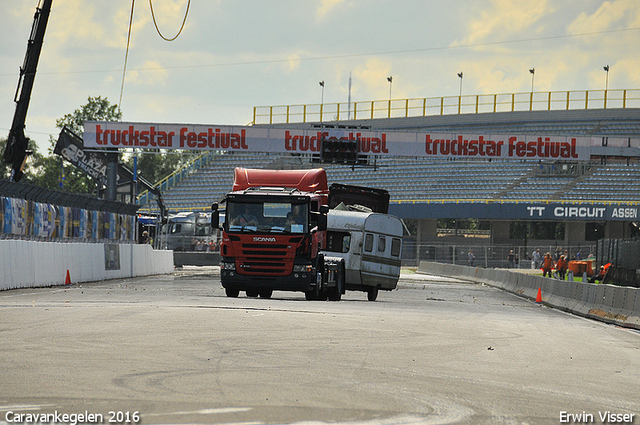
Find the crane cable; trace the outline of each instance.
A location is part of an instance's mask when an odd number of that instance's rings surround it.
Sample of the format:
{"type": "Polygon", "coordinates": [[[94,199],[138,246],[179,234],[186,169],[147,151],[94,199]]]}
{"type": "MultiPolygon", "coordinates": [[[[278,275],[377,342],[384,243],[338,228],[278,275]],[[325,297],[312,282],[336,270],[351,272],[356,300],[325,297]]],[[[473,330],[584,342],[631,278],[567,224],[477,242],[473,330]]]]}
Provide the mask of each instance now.
{"type": "Polygon", "coordinates": [[[154,24],[156,30],[160,36],[160,37],[166,41],[174,41],[181,33],[184,28],[187,18],[190,6],[190,1],[192,0],[188,0],[187,6],[182,24],[180,29],[176,35],[172,38],[167,38],[161,33],[157,24],[153,7],[152,2],[152,0],[149,0],[149,3],[154,24]]]}
{"type": "Polygon", "coordinates": [[[126,70],[129,50],[132,25],[134,10],[135,0],[132,0],[132,5],[130,15],[130,19],[128,32],[126,49],[122,80],[120,95],[118,106],[121,112],[122,110],[121,108],[123,91],[124,87],[126,70]]]}
{"type": "MultiPolygon", "coordinates": [[[[134,12],[135,0],[132,0],[132,4],[131,8],[130,17],[127,40],[126,50],[125,57],[119,102],[118,101],[118,106],[121,112],[122,101],[128,57],[130,42],[134,12]]],[[[188,0],[187,6],[183,20],[182,24],[177,34],[172,38],[167,38],[161,33],[157,24],[153,7],[152,0],[149,0],[149,3],[154,24],[156,30],[162,39],[166,41],[174,41],[181,33],[184,28],[187,18],[190,7],[190,0],[188,0]]]]}

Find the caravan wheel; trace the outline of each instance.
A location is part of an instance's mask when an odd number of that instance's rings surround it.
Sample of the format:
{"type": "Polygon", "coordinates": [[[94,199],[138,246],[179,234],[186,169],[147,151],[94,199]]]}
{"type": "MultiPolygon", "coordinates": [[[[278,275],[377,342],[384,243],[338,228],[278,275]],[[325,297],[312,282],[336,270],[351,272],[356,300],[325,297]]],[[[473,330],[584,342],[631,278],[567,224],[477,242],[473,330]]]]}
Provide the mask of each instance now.
{"type": "Polygon", "coordinates": [[[378,293],[378,288],[377,286],[369,289],[367,293],[367,297],[369,301],[374,301],[377,299],[378,293]]]}
{"type": "Polygon", "coordinates": [[[344,267],[344,263],[340,263],[337,273],[336,278],[336,287],[332,288],[328,291],[328,299],[331,301],[340,301],[342,295],[344,291],[345,271],[344,267]]]}

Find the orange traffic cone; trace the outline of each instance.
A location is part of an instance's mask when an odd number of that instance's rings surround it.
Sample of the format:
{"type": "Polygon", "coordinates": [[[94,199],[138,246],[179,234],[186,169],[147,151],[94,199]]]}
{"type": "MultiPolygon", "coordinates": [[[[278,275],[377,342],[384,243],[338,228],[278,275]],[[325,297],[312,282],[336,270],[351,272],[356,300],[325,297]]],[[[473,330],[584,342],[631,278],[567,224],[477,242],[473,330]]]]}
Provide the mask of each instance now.
{"type": "Polygon", "coordinates": [[[67,269],[66,277],[65,281],[65,285],[71,285],[71,282],[69,270],[67,269]]]}
{"type": "Polygon", "coordinates": [[[541,289],[539,286],[538,290],[536,300],[535,302],[537,303],[541,303],[542,301],[541,293],[541,289]]]}

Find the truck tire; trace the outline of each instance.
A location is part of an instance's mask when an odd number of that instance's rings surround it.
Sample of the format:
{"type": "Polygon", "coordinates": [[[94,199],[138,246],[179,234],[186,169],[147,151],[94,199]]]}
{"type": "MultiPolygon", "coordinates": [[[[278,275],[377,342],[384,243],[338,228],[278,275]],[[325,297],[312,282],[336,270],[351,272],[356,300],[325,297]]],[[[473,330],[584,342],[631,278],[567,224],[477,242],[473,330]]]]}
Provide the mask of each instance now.
{"type": "Polygon", "coordinates": [[[375,287],[371,287],[367,292],[367,297],[369,301],[374,301],[377,299],[378,293],[378,288],[376,285],[375,287]]]}
{"type": "Polygon", "coordinates": [[[341,262],[339,265],[336,277],[336,285],[334,288],[330,288],[328,292],[328,297],[329,301],[340,301],[342,295],[344,291],[345,271],[344,266],[344,262],[341,262]]]}
{"type": "Polygon", "coordinates": [[[241,292],[237,289],[235,289],[225,288],[225,292],[227,297],[236,298],[239,296],[239,292],[241,292]]]}
{"type": "Polygon", "coordinates": [[[267,299],[272,297],[273,291],[272,289],[263,289],[265,290],[261,290],[259,293],[260,298],[264,298],[267,299]]]}
{"type": "Polygon", "coordinates": [[[326,295],[323,287],[325,278],[324,267],[324,256],[318,256],[316,267],[316,271],[317,275],[316,284],[314,288],[310,290],[305,292],[305,296],[306,300],[310,301],[319,300],[326,300],[326,295]]]}
{"type": "Polygon", "coordinates": [[[254,298],[258,297],[259,295],[259,291],[257,290],[247,290],[246,293],[247,297],[254,298]]]}

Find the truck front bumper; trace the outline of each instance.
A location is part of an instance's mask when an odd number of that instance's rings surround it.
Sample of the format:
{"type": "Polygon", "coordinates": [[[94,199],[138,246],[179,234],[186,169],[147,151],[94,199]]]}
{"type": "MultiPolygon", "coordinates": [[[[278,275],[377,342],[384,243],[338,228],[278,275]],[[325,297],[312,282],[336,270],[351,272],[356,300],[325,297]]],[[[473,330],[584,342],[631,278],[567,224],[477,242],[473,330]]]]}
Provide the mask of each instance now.
{"type": "Polygon", "coordinates": [[[289,275],[283,276],[258,276],[239,274],[236,270],[231,270],[221,267],[221,280],[222,286],[226,289],[239,290],[241,291],[267,289],[289,291],[300,291],[305,292],[313,290],[316,286],[316,271],[314,267],[311,271],[298,272],[294,272],[289,275]]]}

